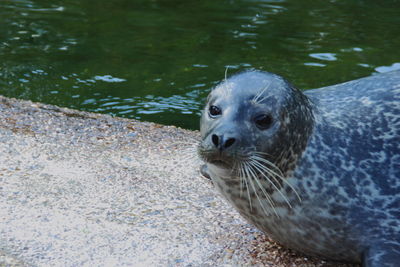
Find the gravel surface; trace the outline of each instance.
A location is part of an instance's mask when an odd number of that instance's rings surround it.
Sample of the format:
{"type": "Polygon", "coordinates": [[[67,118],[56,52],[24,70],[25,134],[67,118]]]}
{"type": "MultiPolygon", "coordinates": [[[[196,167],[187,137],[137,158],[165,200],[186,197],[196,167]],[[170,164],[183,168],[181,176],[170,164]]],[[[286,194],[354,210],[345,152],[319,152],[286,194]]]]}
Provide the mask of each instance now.
{"type": "Polygon", "coordinates": [[[200,164],[195,151],[199,133],[172,127],[77,111],[53,106],[0,97],[0,266],[297,266],[301,267],[328,266],[355,266],[329,262],[305,256],[283,248],[269,239],[245,221],[221,198],[208,180],[201,177],[198,171],[200,164]]]}

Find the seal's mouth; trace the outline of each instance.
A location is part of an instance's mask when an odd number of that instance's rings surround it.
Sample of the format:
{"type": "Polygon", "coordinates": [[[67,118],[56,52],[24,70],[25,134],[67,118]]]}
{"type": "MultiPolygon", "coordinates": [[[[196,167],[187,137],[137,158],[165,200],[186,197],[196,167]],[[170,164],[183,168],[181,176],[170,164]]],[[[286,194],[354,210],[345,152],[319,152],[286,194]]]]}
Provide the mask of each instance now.
{"type": "Polygon", "coordinates": [[[223,152],[212,149],[213,150],[205,150],[199,149],[198,152],[201,159],[206,163],[210,164],[226,169],[232,169],[234,165],[234,164],[237,160],[235,156],[228,153],[223,152]]]}
{"type": "Polygon", "coordinates": [[[204,140],[198,144],[197,151],[198,155],[201,160],[208,164],[211,164],[215,166],[220,168],[233,170],[237,169],[241,162],[248,160],[252,152],[250,149],[241,147],[242,146],[237,146],[232,149],[217,149],[214,145],[210,145],[207,141],[204,140]]]}

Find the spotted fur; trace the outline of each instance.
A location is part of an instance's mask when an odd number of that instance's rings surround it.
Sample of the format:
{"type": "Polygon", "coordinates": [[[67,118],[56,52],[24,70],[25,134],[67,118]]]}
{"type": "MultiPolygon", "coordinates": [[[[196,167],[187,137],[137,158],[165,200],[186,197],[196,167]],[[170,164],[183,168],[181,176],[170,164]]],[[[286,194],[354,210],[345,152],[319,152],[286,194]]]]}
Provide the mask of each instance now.
{"type": "Polygon", "coordinates": [[[229,78],[211,92],[201,122],[202,141],[199,147],[199,153],[206,163],[210,175],[216,186],[243,216],[278,242],[307,254],[319,255],[330,259],[357,262],[363,262],[364,266],[396,266],[400,261],[400,71],[377,75],[329,87],[301,92],[277,75],[258,71],[249,71],[229,78]],[[255,152],[265,153],[264,157],[281,171],[284,180],[274,186],[269,179],[263,179],[263,171],[254,167],[238,168],[240,162],[247,162],[255,152]],[[254,113],[264,111],[273,115],[275,121],[271,128],[264,131],[257,129],[251,119],[254,113]],[[217,134],[221,139],[229,137],[237,141],[227,149],[217,149],[210,138],[217,134]],[[216,118],[210,118],[207,111],[210,105],[222,105],[222,114],[216,118]],[[267,212],[273,208],[275,212],[267,212]]]}

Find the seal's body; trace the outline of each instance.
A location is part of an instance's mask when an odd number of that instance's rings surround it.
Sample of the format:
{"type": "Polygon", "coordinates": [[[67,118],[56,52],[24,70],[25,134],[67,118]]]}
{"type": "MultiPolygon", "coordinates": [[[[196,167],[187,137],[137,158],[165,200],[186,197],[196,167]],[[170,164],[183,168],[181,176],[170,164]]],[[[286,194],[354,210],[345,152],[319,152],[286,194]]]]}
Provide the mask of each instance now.
{"type": "Polygon", "coordinates": [[[282,244],[305,253],[317,255],[336,260],[363,262],[365,266],[400,266],[400,194],[400,71],[365,78],[334,86],[302,92],[277,75],[258,71],[248,71],[232,77],[219,85],[210,93],[201,122],[202,141],[199,147],[199,154],[206,163],[208,173],[216,186],[241,214],[260,229],[282,244]]]}

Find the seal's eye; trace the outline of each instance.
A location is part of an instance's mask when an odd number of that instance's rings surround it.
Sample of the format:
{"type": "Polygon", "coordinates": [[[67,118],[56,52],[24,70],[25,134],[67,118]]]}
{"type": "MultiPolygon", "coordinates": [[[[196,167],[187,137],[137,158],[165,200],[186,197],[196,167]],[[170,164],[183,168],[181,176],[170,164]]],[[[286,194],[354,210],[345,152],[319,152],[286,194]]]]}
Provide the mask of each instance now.
{"type": "Polygon", "coordinates": [[[209,113],[211,117],[215,117],[222,114],[222,112],[220,108],[216,106],[212,105],[209,108],[209,113]]]}
{"type": "Polygon", "coordinates": [[[259,129],[264,130],[268,129],[272,124],[273,120],[272,116],[267,114],[262,114],[257,116],[256,116],[254,120],[256,124],[259,129]]]}

